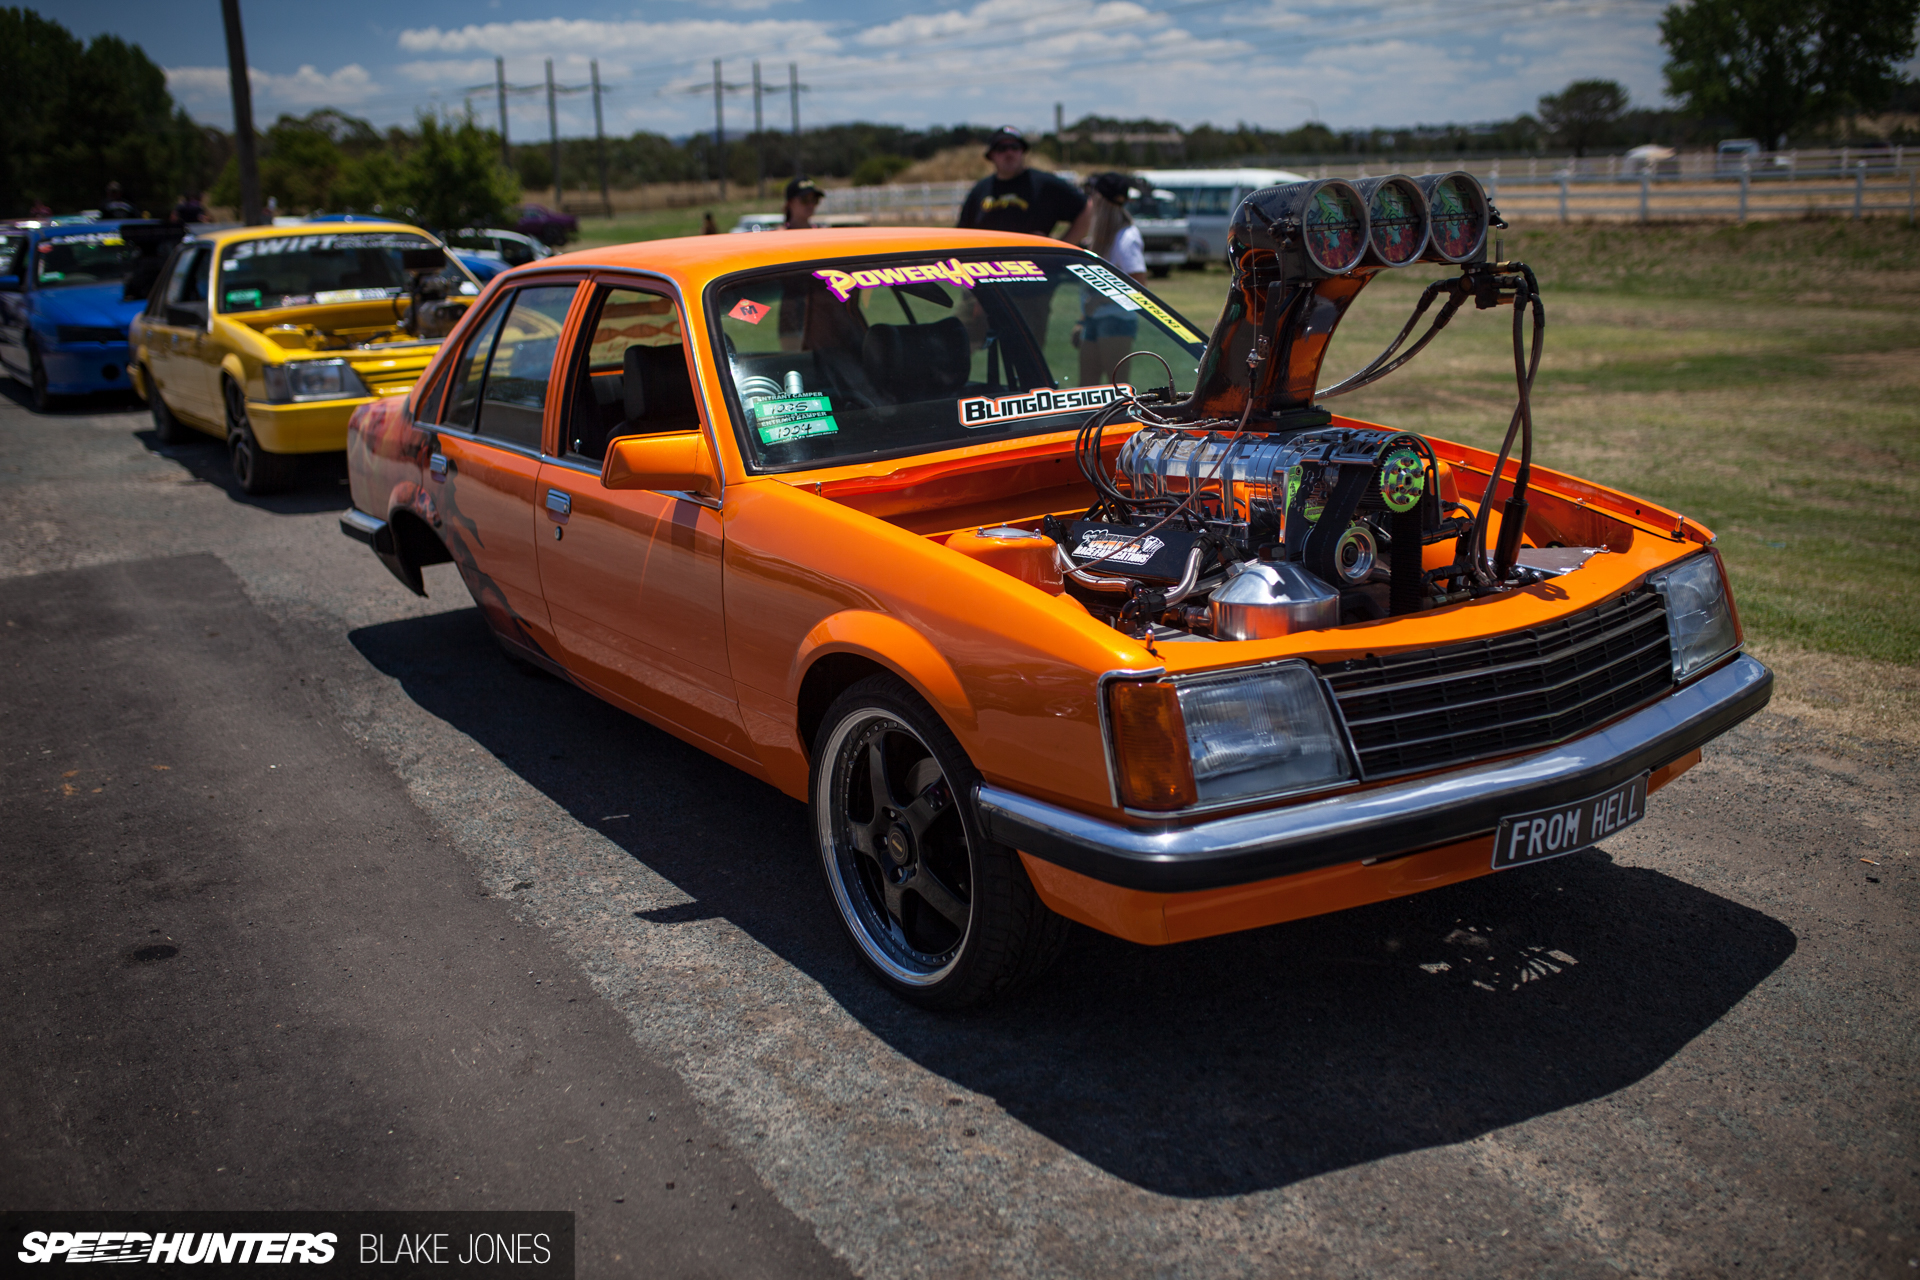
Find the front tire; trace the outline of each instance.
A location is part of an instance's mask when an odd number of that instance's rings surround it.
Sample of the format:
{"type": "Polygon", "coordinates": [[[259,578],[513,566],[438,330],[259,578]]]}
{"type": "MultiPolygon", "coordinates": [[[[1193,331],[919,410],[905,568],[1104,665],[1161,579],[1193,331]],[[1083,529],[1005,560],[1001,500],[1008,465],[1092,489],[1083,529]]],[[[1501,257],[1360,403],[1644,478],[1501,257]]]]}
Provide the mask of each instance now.
{"type": "Polygon", "coordinates": [[[986,840],[970,803],[979,776],[951,732],[906,683],[890,674],[860,680],[836,699],[824,717],[814,745],[809,810],[825,877],[838,914],[863,961],[895,995],[928,1008],[953,1009],[973,1006],[1038,975],[1059,951],[1068,923],[1041,904],[1015,851],[986,840]]]}
{"type": "Polygon", "coordinates": [[[150,368],[144,370],[144,381],[148,390],[148,403],[155,439],[159,444],[176,445],[186,442],[188,429],[179,420],[165,403],[150,368]]]}
{"type": "Polygon", "coordinates": [[[47,373],[40,353],[36,347],[29,347],[29,388],[32,407],[38,412],[47,413],[58,407],[59,398],[50,393],[47,373]]]}
{"type": "Polygon", "coordinates": [[[290,486],[295,461],[291,456],[271,453],[261,448],[251,428],[244,393],[230,378],[224,382],[227,429],[227,442],[233,474],[241,489],[249,495],[263,495],[281,491],[290,486]]]}

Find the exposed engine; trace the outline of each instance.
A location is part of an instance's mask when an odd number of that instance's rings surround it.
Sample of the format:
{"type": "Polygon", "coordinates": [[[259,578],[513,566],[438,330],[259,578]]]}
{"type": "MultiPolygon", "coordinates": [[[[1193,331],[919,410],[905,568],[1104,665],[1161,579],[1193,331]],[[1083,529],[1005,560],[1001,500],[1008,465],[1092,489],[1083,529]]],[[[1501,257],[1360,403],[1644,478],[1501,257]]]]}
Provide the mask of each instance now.
{"type": "Polygon", "coordinates": [[[1397,615],[1510,589],[1538,575],[1517,562],[1531,461],[1530,391],[1545,325],[1533,273],[1522,264],[1487,262],[1486,237],[1499,218],[1475,178],[1452,172],[1418,179],[1395,175],[1352,184],[1332,179],[1294,183],[1253,194],[1235,214],[1229,256],[1235,271],[1226,307],[1200,361],[1199,386],[1185,402],[1122,400],[1093,416],[1081,431],[1077,461],[1098,499],[1077,521],[1049,518],[1043,527],[1066,590],[1118,628],[1151,640],[1250,639],[1397,615]],[[1469,300],[1481,309],[1512,304],[1518,401],[1494,477],[1502,477],[1517,442],[1521,452],[1493,551],[1485,545],[1497,484],[1490,481],[1476,511],[1442,499],[1439,463],[1426,439],[1408,432],[1340,427],[1315,401],[1367,386],[1416,356],[1469,300]],[[1431,284],[1394,342],[1366,367],[1331,387],[1317,389],[1322,357],[1348,306],[1377,272],[1421,262],[1458,266],[1460,275],[1431,284]],[[1100,439],[1108,424],[1142,423],[1108,466],[1100,439]],[[1421,319],[1438,298],[1447,298],[1420,339],[1406,345],[1421,319]],[[1527,314],[1534,320],[1531,351],[1524,340],[1527,314]]]}

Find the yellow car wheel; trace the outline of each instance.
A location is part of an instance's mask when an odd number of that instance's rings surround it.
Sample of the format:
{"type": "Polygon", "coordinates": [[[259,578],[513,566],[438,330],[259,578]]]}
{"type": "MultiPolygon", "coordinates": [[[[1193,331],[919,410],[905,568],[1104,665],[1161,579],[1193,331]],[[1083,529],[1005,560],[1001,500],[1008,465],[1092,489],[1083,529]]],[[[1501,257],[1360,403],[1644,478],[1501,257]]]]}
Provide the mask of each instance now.
{"type": "Polygon", "coordinates": [[[228,379],[224,384],[227,426],[227,442],[233,473],[242,490],[251,495],[262,495],[281,491],[291,484],[296,460],[290,456],[271,453],[261,448],[251,428],[244,393],[236,383],[228,379]]]}
{"type": "Polygon", "coordinates": [[[175,445],[184,443],[189,439],[190,430],[180,422],[165,403],[150,370],[144,370],[144,380],[148,390],[148,402],[155,440],[163,445],[175,445]]]}

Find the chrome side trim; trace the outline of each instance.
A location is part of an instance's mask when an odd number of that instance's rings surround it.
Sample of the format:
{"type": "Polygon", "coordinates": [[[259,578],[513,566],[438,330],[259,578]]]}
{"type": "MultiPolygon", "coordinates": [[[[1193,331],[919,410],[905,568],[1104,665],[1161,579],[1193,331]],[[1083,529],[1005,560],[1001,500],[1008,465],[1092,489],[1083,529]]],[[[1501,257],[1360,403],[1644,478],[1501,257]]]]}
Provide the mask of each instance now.
{"type": "Polygon", "coordinates": [[[1380,787],[1206,821],[1125,826],[983,784],[974,793],[976,808],[989,838],[1110,884],[1153,892],[1179,892],[1239,885],[1342,863],[1411,853],[1491,833],[1502,816],[1584,799],[1699,748],[1764,707],[1772,694],[1773,674],[1744,654],[1653,704],[1580,738],[1532,753],[1380,787]]]}

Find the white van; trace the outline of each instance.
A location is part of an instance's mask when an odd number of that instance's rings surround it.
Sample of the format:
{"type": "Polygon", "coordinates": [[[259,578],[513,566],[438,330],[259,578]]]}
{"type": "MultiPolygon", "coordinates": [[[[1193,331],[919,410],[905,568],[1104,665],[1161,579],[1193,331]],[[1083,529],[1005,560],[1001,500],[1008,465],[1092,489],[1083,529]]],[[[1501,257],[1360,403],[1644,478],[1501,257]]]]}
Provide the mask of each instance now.
{"type": "Polygon", "coordinates": [[[1188,262],[1199,263],[1224,260],[1230,223],[1239,203],[1250,193],[1273,185],[1303,180],[1304,175],[1282,170],[1250,169],[1138,170],[1135,178],[1157,191],[1170,193],[1179,198],[1187,220],[1188,262]]]}

